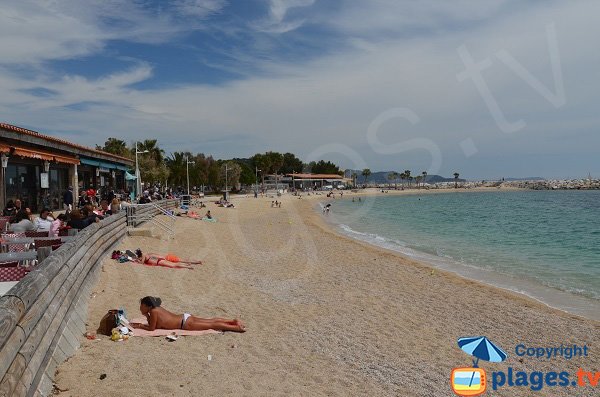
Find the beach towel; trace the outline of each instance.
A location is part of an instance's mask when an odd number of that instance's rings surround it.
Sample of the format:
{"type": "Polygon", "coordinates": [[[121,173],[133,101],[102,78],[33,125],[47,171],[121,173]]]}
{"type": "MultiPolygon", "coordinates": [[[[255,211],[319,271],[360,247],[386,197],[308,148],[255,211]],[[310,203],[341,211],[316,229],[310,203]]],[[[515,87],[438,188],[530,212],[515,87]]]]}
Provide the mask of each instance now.
{"type": "MultiPolygon", "coordinates": [[[[141,329],[132,329],[134,337],[149,337],[166,336],[170,335],[174,333],[178,336],[195,336],[213,334],[220,334],[223,332],[214,330],[193,331],[177,329],[175,330],[157,329],[153,331],[149,331],[141,329]]],[[[131,320],[130,319],[130,323],[141,323],[147,325],[147,318],[136,318],[131,320]]]]}
{"type": "Polygon", "coordinates": [[[215,218],[211,218],[203,217],[202,220],[205,221],[215,223],[217,222],[217,219],[215,218]]]}

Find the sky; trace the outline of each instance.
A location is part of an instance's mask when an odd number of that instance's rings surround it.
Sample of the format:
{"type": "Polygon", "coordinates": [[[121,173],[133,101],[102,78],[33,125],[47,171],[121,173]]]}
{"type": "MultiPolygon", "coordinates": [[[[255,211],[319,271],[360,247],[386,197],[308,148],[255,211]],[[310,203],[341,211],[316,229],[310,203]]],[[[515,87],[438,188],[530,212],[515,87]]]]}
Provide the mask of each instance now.
{"type": "Polygon", "coordinates": [[[472,0],[359,0],[4,0],[0,9],[0,121],[93,146],[112,136],[130,142],[155,138],[168,154],[177,151],[212,154],[216,158],[246,157],[270,150],[294,153],[304,160],[334,160],[341,168],[422,172],[450,176],[455,172],[470,180],[516,177],[577,178],[600,177],[600,145],[598,101],[600,70],[596,39],[600,36],[600,1],[472,0]]]}

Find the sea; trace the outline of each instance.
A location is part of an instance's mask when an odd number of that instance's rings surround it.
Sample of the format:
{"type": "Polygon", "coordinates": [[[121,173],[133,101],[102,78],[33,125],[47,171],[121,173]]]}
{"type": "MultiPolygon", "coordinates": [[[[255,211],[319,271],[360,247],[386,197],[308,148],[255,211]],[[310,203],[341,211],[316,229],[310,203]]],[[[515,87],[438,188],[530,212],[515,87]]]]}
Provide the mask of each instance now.
{"type": "Polygon", "coordinates": [[[321,206],[331,203],[331,211],[322,215],[343,234],[402,254],[469,278],[524,294],[555,308],[600,321],[600,191],[533,191],[509,191],[461,192],[426,194],[362,196],[360,203],[357,196],[347,195],[343,198],[322,202],[321,206]]]}

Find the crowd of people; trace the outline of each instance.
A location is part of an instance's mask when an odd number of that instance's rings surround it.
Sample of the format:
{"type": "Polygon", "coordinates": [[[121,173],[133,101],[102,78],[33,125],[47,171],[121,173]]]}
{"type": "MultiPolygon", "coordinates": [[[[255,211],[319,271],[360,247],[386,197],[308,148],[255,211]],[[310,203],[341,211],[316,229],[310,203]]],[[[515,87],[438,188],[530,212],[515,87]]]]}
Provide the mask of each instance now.
{"type": "Polygon", "coordinates": [[[112,191],[99,198],[93,189],[81,192],[76,207],[74,204],[72,188],[70,186],[63,196],[64,208],[65,212],[57,215],[47,208],[43,208],[40,212],[38,217],[34,216],[30,208],[24,207],[20,199],[8,201],[3,211],[3,216],[9,217],[8,232],[24,232],[29,231],[48,232],[50,237],[58,236],[61,229],[69,228],[80,230],[109,216],[118,213],[129,200],[121,202],[112,191]]]}

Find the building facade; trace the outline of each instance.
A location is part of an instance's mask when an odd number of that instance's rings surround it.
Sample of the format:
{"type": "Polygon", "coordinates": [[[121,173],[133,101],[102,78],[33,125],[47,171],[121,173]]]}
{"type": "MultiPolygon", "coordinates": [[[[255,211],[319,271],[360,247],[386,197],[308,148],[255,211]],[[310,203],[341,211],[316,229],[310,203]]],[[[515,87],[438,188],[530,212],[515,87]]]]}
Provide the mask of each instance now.
{"type": "Polygon", "coordinates": [[[45,207],[52,209],[61,209],[63,205],[63,195],[71,185],[76,203],[80,189],[92,189],[97,191],[125,189],[125,172],[133,166],[132,160],[56,138],[9,124],[0,123],[0,155],[2,159],[0,178],[0,204],[4,207],[9,200],[20,199],[25,206],[36,212],[45,207]]]}

